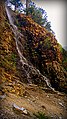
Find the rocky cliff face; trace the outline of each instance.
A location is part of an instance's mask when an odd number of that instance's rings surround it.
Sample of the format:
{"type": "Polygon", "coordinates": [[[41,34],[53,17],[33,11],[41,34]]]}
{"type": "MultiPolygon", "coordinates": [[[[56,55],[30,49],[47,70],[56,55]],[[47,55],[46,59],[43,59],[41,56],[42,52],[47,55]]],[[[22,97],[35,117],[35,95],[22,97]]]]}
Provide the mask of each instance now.
{"type": "Polygon", "coordinates": [[[18,78],[18,73],[16,65],[18,60],[18,57],[16,47],[14,36],[13,32],[12,31],[9,23],[8,22],[6,14],[4,1],[0,1],[1,6],[0,7],[0,12],[1,10],[0,15],[0,75],[1,79],[0,80],[0,85],[1,83],[10,82],[10,81],[15,79],[18,78]]]}
{"type": "MultiPolygon", "coordinates": [[[[23,35],[22,38],[18,32],[19,35],[17,37],[19,36],[18,41],[18,45],[21,52],[24,58],[25,57],[29,63],[29,65],[34,64],[32,65],[41,72],[41,74],[45,76],[49,79],[52,86],[52,87],[56,89],[56,90],[65,91],[67,87],[66,85],[67,79],[66,66],[66,57],[67,52],[62,48],[55,38],[55,36],[51,33],[47,31],[47,30],[36,23],[28,16],[26,16],[22,14],[17,15],[9,9],[10,13],[11,15],[12,13],[12,18],[14,23],[16,24],[23,35]]],[[[9,24],[8,23],[7,18],[4,10],[4,13],[2,5],[1,8],[0,8],[2,12],[1,13],[1,44],[2,44],[1,48],[3,51],[1,50],[1,68],[2,66],[4,70],[4,66],[7,70],[7,74],[9,71],[12,72],[14,75],[18,69],[21,71],[18,71],[17,75],[21,78],[19,79],[25,82],[30,82],[41,85],[41,84],[45,83],[44,82],[41,75],[40,76],[36,70],[34,71],[32,70],[31,72],[31,68],[27,67],[26,63],[25,65],[26,65],[22,71],[22,69],[21,64],[23,64],[19,62],[20,58],[18,55],[18,52],[16,46],[14,34],[9,24]],[[29,81],[26,76],[27,74],[25,73],[28,73],[29,81]],[[29,70],[29,72],[23,71],[24,69],[27,70],[29,70]],[[3,52],[4,54],[3,56],[2,54],[3,52]]]]}
{"type": "Polygon", "coordinates": [[[21,14],[17,16],[19,27],[20,31],[21,29],[21,33],[23,33],[26,37],[27,41],[26,42],[27,46],[27,50],[26,50],[29,54],[28,56],[24,55],[26,56],[24,57],[29,57],[29,59],[33,65],[39,69],[41,73],[49,78],[52,85],[56,90],[62,90],[62,91],[66,89],[67,74],[64,66],[63,63],[64,58],[63,53],[64,50],[63,49],[57,41],[54,35],[46,30],[46,29],[42,27],[36,23],[28,16],[26,16],[22,14],[21,14]]]}
{"type": "Polygon", "coordinates": [[[5,1],[4,0],[0,1],[0,51],[0,117],[1,119],[5,118],[10,119],[37,119],[37,117],[33,114],[39,112],[44,113],[52,118],[56,119],[61,118],[61,117],[65,119],[66,115],[66,95],[62,93],[58,92],[55,91],[51,86],[55,87],[58,90],[66,91],[66,51],[62,53],[60,50],[59,45],[56,40],[54,36],[45,29],[40,26],[33,21],[30,17],[26,17],[25,15],[17,15],[8,8],[8,10],[12,16],[13,20],[16,25],[18,25],[18,29],[15,30],[11,24],[9,22],[8,16],[5,7],[5,1]],[[24,112],[20,111],[21,107],[25,108],[28,111],[24,112]],[[64,65],[63,63],[62,63],[64,60],[65,59],[64,65]],[[18,110],[17,106],[18,107],[20,108],[18,110]],[[51,83],[51,85],[50,86],[50,81],[51,83]],[[33,84],[28,84],[31,83],[33,84]]]}

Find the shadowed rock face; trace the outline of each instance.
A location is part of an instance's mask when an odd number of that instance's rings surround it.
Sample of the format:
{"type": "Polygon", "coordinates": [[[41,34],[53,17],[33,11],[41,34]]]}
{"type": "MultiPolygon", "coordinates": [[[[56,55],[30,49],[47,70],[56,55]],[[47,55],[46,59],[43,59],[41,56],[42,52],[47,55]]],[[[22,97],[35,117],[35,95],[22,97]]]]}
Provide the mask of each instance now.
{"type": "Polygon", "coordinates": [[[40,72],[48,77],[49,77],[50,80],[53,87],[58,90],[65,90],[66,88],[66,81],[67,75],[66,71],[63,66],[63,62],[64,58],[63,54],[63,50],[62,48],[55,38],[55,36],[51,33],[47,31],[47,30],[36,23],[28,16],[22,15],[24,14],[21,14],[17,15],[18,22],[19,24],[19,28],[24,35],[26,36],[27,40],[27,50],[25,50],[29,52],[29,56],[28,56],[31,62],[35,66],[40,70],[40,72]]]}

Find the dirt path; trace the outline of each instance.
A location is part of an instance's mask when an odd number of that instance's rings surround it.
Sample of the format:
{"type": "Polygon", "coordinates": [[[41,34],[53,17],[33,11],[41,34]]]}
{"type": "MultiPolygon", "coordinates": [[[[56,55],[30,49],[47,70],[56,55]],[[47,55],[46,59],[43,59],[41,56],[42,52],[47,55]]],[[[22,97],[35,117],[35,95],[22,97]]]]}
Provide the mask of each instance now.
{"type": "Polygon", "coordinates": [[[23,85],[20,84],[16,84],[15,86],[14,84],[14,89],[11,90],[13,91],[9,90],[10,86],[9,86],[6,88],[10,91],[6,92],[6,95],[4,99],[1,99],[1,111],[2,111],[1,115],[7,114],[8,116],[7,115],[8,119],[9,119],[9,115],[12,115],[10,117],[12,118],[10,119],[16,118],[21,119],[22,116],[23,118],[24,119],[29,119],[27,118],[33,119],[34,117],[34,115],[32,114],[39,112],[45,113],[47,115],[53,117],[53,119],[66,119],[66,96],[64,94],[58,93],[60,94],[55,94],[47,89],[44,89],[44,90],[39,87],[38,87],[35,85],[30,85],[22,84],[23,85]],[[16,113],[13,109],[13,104],[15,104],[20,107],[24,107],[28,112],[28,115],[24,115],[24,114],[21,115],[16,113]],[[18,92],[20,86],[21,85],[21,89],[22,93],[23,94],[19,93],[18,92]],[[17,88],[18,90],[15,89],[17,88]]]}

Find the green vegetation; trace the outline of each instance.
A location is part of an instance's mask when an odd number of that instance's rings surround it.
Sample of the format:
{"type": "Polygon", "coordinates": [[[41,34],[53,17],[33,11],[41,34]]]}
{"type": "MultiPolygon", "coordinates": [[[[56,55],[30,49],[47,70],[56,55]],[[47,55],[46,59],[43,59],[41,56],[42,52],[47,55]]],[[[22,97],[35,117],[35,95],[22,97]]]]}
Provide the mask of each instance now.
{"type": "Polygon", "coordinates": [[[63,54],[63,61],[62,62],[63,66],[67,72],[67,50],[66,52],[63,48],[62,56],[63,54]]]}
{"type": "Polygon", "coordinates": [[[47,18],[47,14],[46,11],[41,8],[35,6],[37,5],[33,2],[30,2],[30,4],[28,8],[24,10],[26,13],[28,15],[37,23],[42,26],[46,28],[47,30],[52,32],[53,33],[52,29],[51,28],[51,24],[52,23],[48,22],[47,18]]]}
{"type": "Polygon", "coordinates": [[[38,112],[38,114],[35,114],[36,118],[39,119],[51,119],[51,118],[47,116],[43,113],[42,112],[38,112]]]}
{"type": "Polygon", "coordinates": [[[20,0],[10,0],[11,4],[15,5],[15,11],[19,5],[20,7],[20,0]]]}
{"type": "Polygon", "coordinates": [[[11,55],[11,59],[13,62],[15,66],[16,64],[16,54],[12,53],[11,55]]]}
{"type": "Polygon", "coordinates": [[[26,0],[26,9],[25,7],[20,0],[10,0],[10,2],[15,6],[15,10],[17,13],[17,11],[21,13],[23,10],[24,12],[24,14],[29,15],[35,22],[44,27],[49,31],[53,33],[54,33],[52,29],[51,28],[51,21],[50,23],[47,19],[47,15],[46,11],[39,7],[37,7],[35,3],[30,0],[26,0]],[[18,9],[17,10],[17,8],[18,8],[18,9]]]}
{"type": "Polygon", "coordinates": [[[50,49],[51,45],[51,42],[49,37],[47,37],[44,41],[44,49],[45,47],[49,49],[50,49]]]}

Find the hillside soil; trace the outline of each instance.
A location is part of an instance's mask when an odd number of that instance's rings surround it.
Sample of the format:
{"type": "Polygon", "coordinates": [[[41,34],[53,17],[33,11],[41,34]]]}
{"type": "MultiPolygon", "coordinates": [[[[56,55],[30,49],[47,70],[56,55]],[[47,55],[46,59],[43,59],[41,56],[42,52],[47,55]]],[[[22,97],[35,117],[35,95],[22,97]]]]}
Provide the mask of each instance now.
{"type": "MultiPolygon", "coordinates": [[[[2,93],[1,91],[1,95],[5,95],[5,97],[0,99],[0,105],[1,103],[0,107],[1,111],[0,109],[0,118],[15,119],[13,118],[18,119],[36,119],[35,116],[38,112],[45,113],[47,116],[52,118],[53,119],[66,119],[67,111],[66,106],[67,102],[67,98],[66,98],[65,94],[64,94],[57,92],[52,92],[52,91],[42,87],[38,87],[37,85],[31,84],[27,84],[27,85],[20,82],[14,81],[15,82],[11,82],[7,84],[7,82],[4,86],[5,89],[6,87],[7,91],[4,91],[6,92],[2,94],[2,93]],[[15,104],[20,107],[24,107],[27,111],[29,113],[25,114],[13,109],[13,105],[15,104]]],[[[3,89],[2,90],[3,92],[3,89]]]]}

